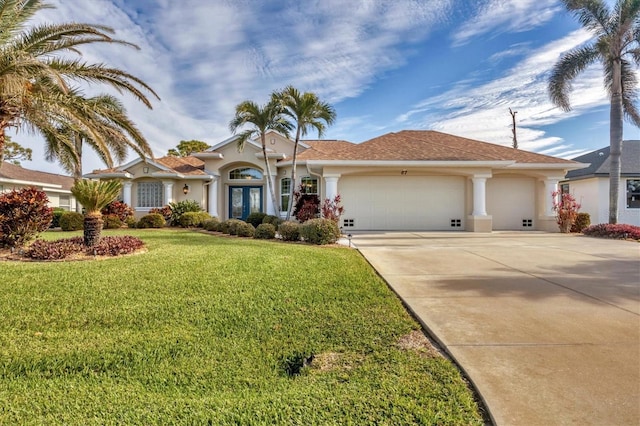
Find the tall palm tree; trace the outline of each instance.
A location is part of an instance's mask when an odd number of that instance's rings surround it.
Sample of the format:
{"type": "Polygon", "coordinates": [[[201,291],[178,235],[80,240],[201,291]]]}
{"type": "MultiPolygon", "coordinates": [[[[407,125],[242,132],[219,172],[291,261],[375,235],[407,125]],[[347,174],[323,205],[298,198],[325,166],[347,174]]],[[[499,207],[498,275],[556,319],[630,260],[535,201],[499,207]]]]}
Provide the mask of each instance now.
{"type": "Polygon", "coordinates": [[[291,126],[289,122],[282,117],[282,109],[278,103],[270,102],[263,106],[260,106],[252,101],[244,101],[237,105],[235,115],[229,124],[229,128],[233,134],[240,128],[248,125],[252,127],[239,134],[238,145],[238,149],[242,150],[246,141],[255,135],[259,135],[265,166],[267,186],[271,196],[274,210],[271,214],[277,215],[277,200],[275,192],[274,183],[266,147],[266,132],[273,130],[278,132],[288,137],[291,126]]]}
{"type": "Polygon", "coordinates": [[[86,211],[84,218],[84,245],[91,248],[99,242],[100,237],[103,225],[101,210],[108,204],[117,198],[120,192],[122,186],[121,182],[113,180],[105,181],[95,181],[83,179],[76,182],[71,189],[72,194],[76,197],[77,201],[85,207],[86,211]]]}
{"type": "MultiPolygon", "coordinates": [[[[71,87],[72,82],[97,83],[111,86],[119,91],[131,94],[151,109],[151,104],[144,92],[150,93],[159,100],[156,93],[142,80],[124,71],[101,64],[91,64],[61,55],[79,52],[78,48],[84,44],[99,43],[108,43],[138,47],[125,41],[112,38],[113,30],[106,26],[78,23],[54,24],[43,24],[28,28],[28,21],[38,12],[52,6],[41,0],[0,0],[0,156],[3,150],[7,128],[12,127],[42,134],[45,138],[56,137],[58,127],[66,125],[86,131],[92,140],[104,145],[110,133],[102,133],[103,125],[96,122],[97,116],[91,109],[92,103],[78,94],[77,90],[71,87]]],[[[68,137],[60,136],[60,142],[71,148],[72,144],[68,137]]]]}
{"type": "Polygon", "coordinates": [[[131,148],[142,157],[153,155],[152,150],[145,139],[132,121],[127,117],[126,110],[120,101],[111,95],[100,95],[95,97],[81,100],[79,104],[87,106],[87,113],[95,115],[90,124],[94,129],[86,128],[70,124],[60,127],[55,134],[45,134],[46,145],[45,154],[48,161],[58,160],[63,169],[74,177],[76,181],[82,179],[82,163],[83,145],[88,145],[95,151],[108,168],[114,167],[114,160],[119,163],[125,160],[127,156],[127,148],[131,148]],[[105,137],[95,140],[90,135],[96,132],[105,137]]]}
{"type": "Polygon", "coordinates": [[[301,137],[306,136],[309,130],[312,128],[317,130],[319,139],[323,136],[327,126],[333,124],[336,118],[336,113],[334,109],[330,104],[320,101],[316,94],[309,92],[302,93],[297,89],[292,86],[288,86],[281,91],[272,93],[272,101],[280,104],[283,108],[283,114],[291,120],[292,126],[295,126],[296,130],[292,160],[292,166],[290,192],[286,220],[290,219],[293,203],[296,180],[297,153],[301,137]]]}
{"type": "Polygon", "coordinates": [[[555,65],[548,83],[548,88],[552,102],[566,111],[570,110],[569,94],[574,78],[593,63],[600,62],[604,69],[604,84],[610,96],[610,167],[609,210],[609,223],[617,223],[618,211],[618,194],[621,168],[620,162],[623,134],[623,115],[636,126],[640,126],[640,115],[635,105],[637,98],[637,78],[635,69],[640,63],[640,0],[617,0],[611,11],[606,0],[562,0],[566,8],[576,16],[582,25],[594,35],[591,42],[565,53],[555,65]]]}

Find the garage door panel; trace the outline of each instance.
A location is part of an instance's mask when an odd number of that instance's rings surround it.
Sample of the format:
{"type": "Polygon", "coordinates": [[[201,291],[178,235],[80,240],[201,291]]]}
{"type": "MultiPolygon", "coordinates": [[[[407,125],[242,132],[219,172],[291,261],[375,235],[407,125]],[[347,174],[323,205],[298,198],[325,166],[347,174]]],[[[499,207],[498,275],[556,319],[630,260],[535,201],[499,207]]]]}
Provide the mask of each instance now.
{"type": "Polygon", "coordinates": [[[487,181],[487,213],[492,216],[493,230],[526,230],[535,228],[535,194],[536,182],[534,178],[517,177],[496,177],[492,178],[487,181]],[[531,227],[523,227],[523,220],[528,220],[532,220],[531,227]]]}
{"type": "Polygon", "coordinates": [[[354,219],[353,230],[447,230],[464,229],[464,199],[465,179],[460,177],[412,176],[348,176],[340,179],[339,188],[345,209],[344,219],[354,219]],[[459,219],[463,221],[461,228],[451,228],[451,219],[459,219]]]}

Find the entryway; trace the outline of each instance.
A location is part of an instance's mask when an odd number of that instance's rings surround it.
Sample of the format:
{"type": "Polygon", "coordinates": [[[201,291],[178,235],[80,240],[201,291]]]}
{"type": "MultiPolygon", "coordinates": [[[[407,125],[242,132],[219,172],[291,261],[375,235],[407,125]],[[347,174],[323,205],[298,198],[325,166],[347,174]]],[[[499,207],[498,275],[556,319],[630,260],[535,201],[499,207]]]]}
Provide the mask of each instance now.
{"type": "Polygon", "coordinates": [[[250,213],[257,212],[261,212],[263,203],[262,196],[262,186],[229,186],[229,218],[233,218],[237,219],[246,220],[250,213]]]}

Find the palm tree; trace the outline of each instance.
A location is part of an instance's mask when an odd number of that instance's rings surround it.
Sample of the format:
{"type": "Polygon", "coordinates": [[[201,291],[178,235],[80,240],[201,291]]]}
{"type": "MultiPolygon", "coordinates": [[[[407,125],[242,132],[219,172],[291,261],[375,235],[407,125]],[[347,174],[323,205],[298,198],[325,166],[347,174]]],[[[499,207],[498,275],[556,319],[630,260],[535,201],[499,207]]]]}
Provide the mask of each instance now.
{"type": "Polygon", "coordinates": [[[617,223],[618,209],[618,194],[621,168],[620,163],[623,134],[623,115],[635,125],[640,127],[640,115],[635,105],[637,98],[637,79],[634,67],[640,65],[640,0],[617,0],[611,11],[606,0],[562,0],[566,8],[576,16],[582,25],[593,34],[593,40],[589,43],[565,53],[555,65],[548,83],[548,88],[552,102],[567,112],[571,109],[568,96],[571,89],[571,83],[575,77],[593,63],[600,62],[604,69],[604,84],[610,96],[610,169],[609,207],[609,223],[617,223]]]}
{"type": "Polygon", "coordinates": [[[92,102],[79,95],[77,90],[71,87],[71,83],[77,82],[106,84],[120,91],[131,94],[151,109],[151,104],[144,91],[159,99],[156,93],[142,80],[126,72],[100,64],[89,64],[60,54],[78,53],[81,45],[95,43],[110,43],[138,47],[125,41],[112,38],[113,30],[106,26],[78,23],[56,24],[42,24],[27,29],[27,22],[39,11],[52,6],[41,0],[0,0],[0,94],[0,156],[3,151],[6,131],[9,127],[40,133],[48,139],[58,135],[61,143],[71,149],[74,145],[69,138],[58,134],[57,128],[67,126],[78,132],[84,131],[98,144],[108,144],[109,132],[102,133],[105,128],[104,123],[95,123],[102,116],[91,109],[92,102]]]}
{"type": "Polygon", "coordinates": [[[272,199],[274,210],[273,214],[277,216],[277,201],[271,169],[267,153],[266,144],[266,132],[270,130],[276,131],[288,137],[291,126],[289,122],[283,118],[281,106],[274,102],[270,102],[264,106],[260,106],[252,101],[244,101],[237,105],[235,115],[229,124],[229,128],[233,134],[240,128],[246,125],[250,125],[252,127],[240,133],[238,141],[238,150],[242,150],[246,141],[257,134],[259,135],[265,166],[267,185],[272,199]]]}
{"type": "Polygon", "coordinates": [[[323,136],[327,126],[332,124],[335,120],[336,114],[332,106],[327,103],[320,101],[316,94],[309,92],[302,93],[292,86],[288,86],[281,91],[272,93],[272,101],[280,104],[283,108],[283,115],[288,116],[296,130],[292,160],[292,166],[290,191],[286,220],[290,219],[293,203],[296,179],[297,153],[301,137],[306,136],[311,127],[317,130],[319,139],[323,136]]]}
{"type": "Polygon", "coordinates": [[[94,114],[91,124],[94,129],[80,127],[76,129],[70,124],[58,128],[56,134],[45,134],[46,145],[45,154],[48,161],[58,160],[63,169],[74,177],[76,181],[82,179],[82,163],[83,145],[89,145],[98,155],[108,168],[113,167],[115,161],[119,163],[125,160],[127,156],[127,148],[131,148],[142,157],[153,156],[152,150],[133,122],[127,117],[126,110],[120,101],[111,95],[100,95],[95,97],[80,100],[79,104],[87,107],[87,114],[94,114]],[[90,135],[96,132],[104,136],[99,139],[94,139],[90,135]]]}
{"type": "Polygon", "coordinates": [[[105,181],[96,181],[83,179],[76,182],[71,189],[72,194],[76,197],[77,201],[85,207],[86,211],[84,218],[84,244],[88,247],[92,247],[98,243],[103,225],[101,210],[108,204],[117,198],[122,186],[121,182],[113,180],[105,181]]]}

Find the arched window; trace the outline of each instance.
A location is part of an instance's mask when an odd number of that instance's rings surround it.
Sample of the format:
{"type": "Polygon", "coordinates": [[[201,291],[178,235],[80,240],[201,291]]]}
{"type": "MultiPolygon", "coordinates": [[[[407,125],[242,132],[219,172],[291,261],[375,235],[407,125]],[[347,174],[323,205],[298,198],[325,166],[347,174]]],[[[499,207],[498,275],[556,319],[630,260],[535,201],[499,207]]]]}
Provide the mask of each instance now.
{"type": "Polygon", "coordinates": [[[254,168],[243,167],[245,168],[238,168],[234,169],[229,172],[229,180],[260,180],[264,178],[262,172],[254,168]]]}

